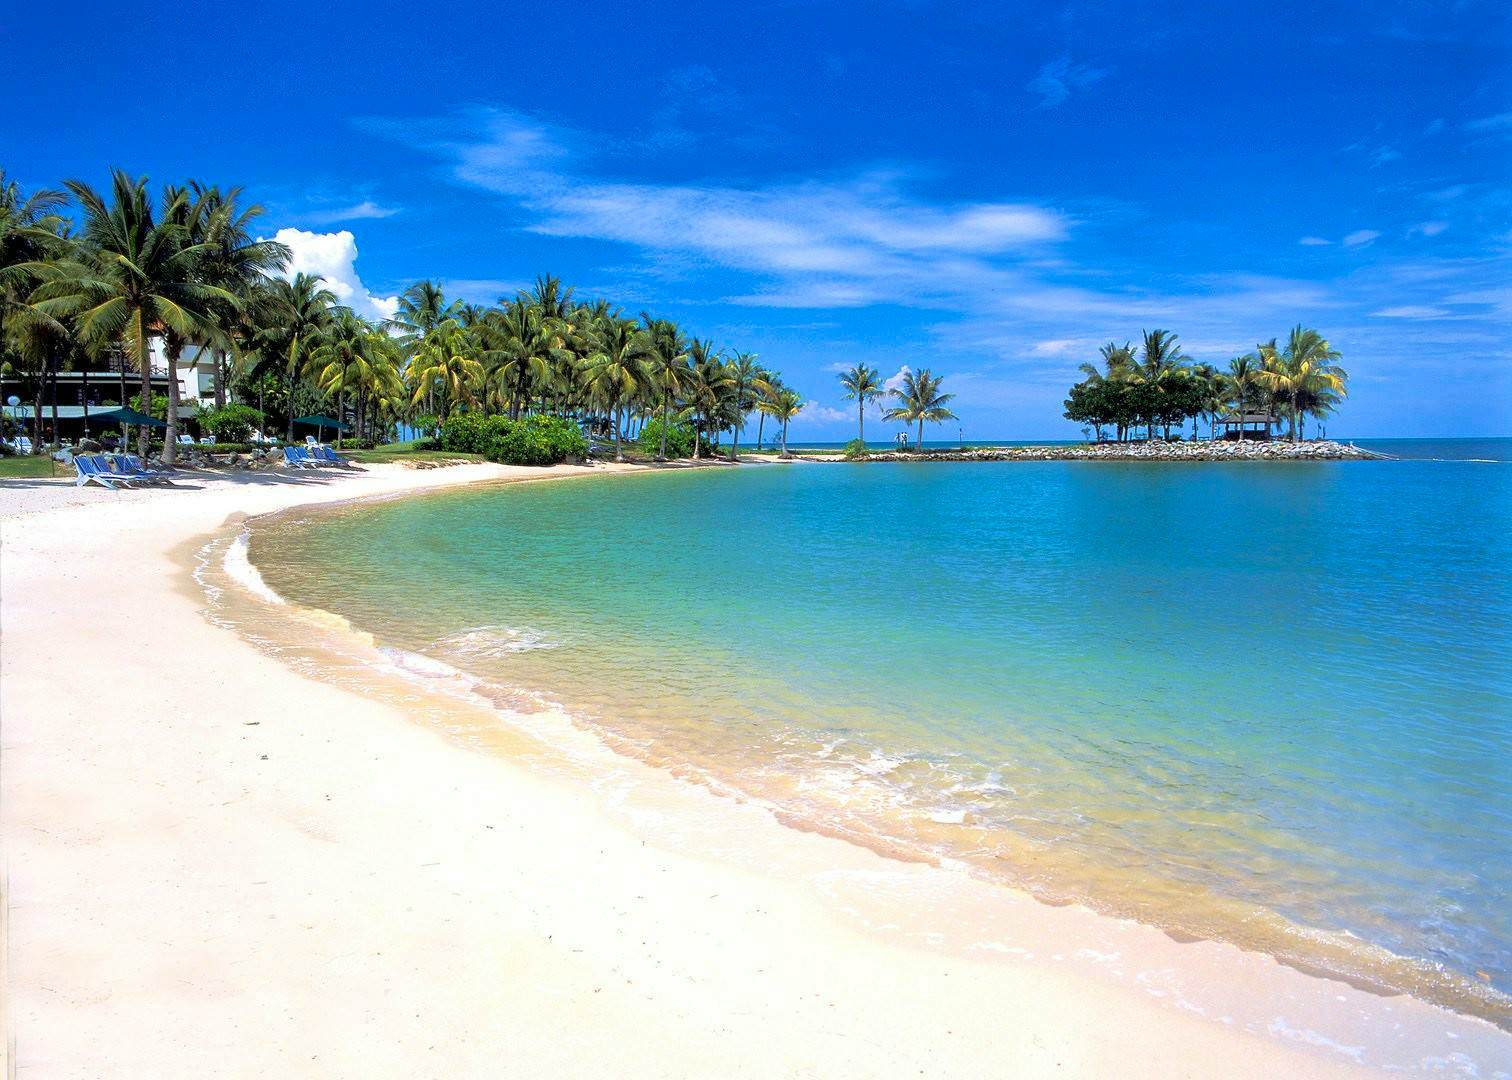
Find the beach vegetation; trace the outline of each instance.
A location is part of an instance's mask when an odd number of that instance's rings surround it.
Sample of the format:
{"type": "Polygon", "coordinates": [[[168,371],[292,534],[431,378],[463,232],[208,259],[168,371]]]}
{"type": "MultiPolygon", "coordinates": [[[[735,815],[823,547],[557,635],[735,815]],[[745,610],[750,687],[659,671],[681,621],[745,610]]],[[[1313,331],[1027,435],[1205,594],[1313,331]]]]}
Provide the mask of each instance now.
{"type": "MultiPolygon", "coordinates": [[[[1193,362],[1185,356],[1174,334],[1164,330],[1145,331],[1140,348],[1109,342],[1101,348],[1100,364],[1082,363],[1083,379],[1071,387],[1064,403],[1064,418],[1091,428],[1100,443],[1107,428],[1119,442],[1141,433],[1153,440],[1158,427],[1164,439],[1173,439],[1172,429],[1191,421],[1193,439],[1199,436],[1198,420],[1205,420],[1212,435],[1224,417],[1251,417],[1285,419],[1291,439],[1303,439],[1307,418],[1325,419],[1347,395],[1348,376],[1339,364],[1340,355],[1318,331],[1298,325],[1282,346],[1275,339],[1229,361],[1224,372],[1207,363],[1193,362]]],[[[1238,425],[1237,438],[1247,437],[1242,425],[1238,425]]]]}
{"type": "Polygon", "coordinates": [[[935,376],[929,369],[905,372],[902,385],[889,392],[899,403],[884,414],[886,419],[918,424],[917,447],[923,449],[923,423],[939,423],[957,416],[946,407],[955,395],[941,391],[942,376],[935,376]]]}
{"type": "Polygon", "coordinates": [[[868,403],[881,397],[887,392],[878,370],[863,364],[858,364],[841,373],[840,380],[845,392],[845,399],[857,401],[858,432],[856,441],[860,442],[864,451],[864,420],[865,410],[868,403]]]}
{"type": "MultiPolygon", "coordinates": [[[[754,411],[759,447],[768,417],[786,427],[802,401],[755,355],[691,333],[687,328],[647,310],[634,320],[605,298],[585,298],[553,274],[493,304],[473,304],[448,296],[442,285],[428,279],[410,285],[387,318],[374,320],[343,304],[336,285],[313,273],[291,272],[291,251],[281,243],[258,238],[262,209],[240,189],[193,181],[152,192],[147,179],[116,170],[104,192],[71,180],[63,189],[26,192],[0,172],[0,361],[25,372],[38,391],[32,411],[41,450],[41,397],[59,368],[85,371],[123,363],[137,374],[144,409],[169,425],[161,455],[171,462],[181,425],[197,425],[199,433],[235,442],[256,432],[295,441],[294,419],[311,413],[334,416],[359,446],[445,432],[440,442],[504,460],[570,460],[611,436],[616,459],[637,446],[662,459],[723,453],[738,461],[748,419],[754,411]],[[163,375],[209,368],[205,408],[181,401],[179,378],[163,375]],[[493,417],[523,424],[520,428],[492,424],[493,417]]],[[[144,427],[136,433],[143,455],[162,434],[144,427]]]]}

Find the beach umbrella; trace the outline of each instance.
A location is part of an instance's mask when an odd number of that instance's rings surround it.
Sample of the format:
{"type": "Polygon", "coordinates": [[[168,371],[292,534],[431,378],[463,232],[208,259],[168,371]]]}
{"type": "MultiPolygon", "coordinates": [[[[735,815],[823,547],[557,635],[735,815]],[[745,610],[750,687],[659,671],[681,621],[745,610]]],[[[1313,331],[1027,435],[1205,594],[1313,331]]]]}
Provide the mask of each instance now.
{"type": "Polygon", "coordinates": [[[90,414],[90,419],[106,424],[139,425],[154,428],[167,428],[166,423],[130,407],[121,407],[90,414]]]}
{"type": "Polygon", "coordinates": [[[352,431],[351,426],[332,417],[320,415],[311,415],[294,419],[291,423],[298,425],[315,426],[322,432],[327,428],[345,433],[352,431]]]}

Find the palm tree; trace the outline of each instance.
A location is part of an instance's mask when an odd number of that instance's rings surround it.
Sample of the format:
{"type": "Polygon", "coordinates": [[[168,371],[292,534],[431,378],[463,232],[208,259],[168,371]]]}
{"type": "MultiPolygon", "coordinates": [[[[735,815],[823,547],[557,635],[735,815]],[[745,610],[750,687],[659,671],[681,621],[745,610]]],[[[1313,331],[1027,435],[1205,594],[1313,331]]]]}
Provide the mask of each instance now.
{"type": "Polygon", "coordinates": [[[761,407],[763,403],[772,401],[784,387],[781,378],[777,373],[763,371],[759,380],[756,384],[757,397],[758,423],[758,449],[762,446],[764,434],[764,422],[768,412],[761,407]]]}
{"type": "Polygon", "coordinates": [[[690,344],[688,376],[686,382],[687,399],[692,411],[692,424],[694,431],[694,460],[701,458],[700,428],[714,426],[722,393],[733,384],[725,368],[721,353],[710,341],[694,338],[690,344]]]}
{"type": "MultiPolygon", "coordinates": [[[[214,303],[234,304],[236,300],[226,289],[199,281],[197,266],[206,253],[205,245],[192,242],[183,221],[184,192],[173,194],[157,216],[143,178],[133,180],[120,170],[113,171],[111,204],[81,180],[66,183],[84,213],[80,238],[81,264],[44,282],[34,295],[35,306],[50,317],[71,316],[85,338],[100,344],[124,341],[127,355],[139,368],[144,409],[151,401],[151,336],[161,331],[187,338],[208,321],[214,303]]],[[[148,434],[144,425],[138,435],[138,453],[147,456],[148,434]]],[[[173,461],[173,430],[170,426],[163,460],[173,461]]],[[[176,381],[176,372],[170,372],[170,385],[176,381]]],[[[170,409],[169,425],[177,424],[170,409]]]]}
{"type": "Polygon", "coordinates": [[[410,373],[415,385],[412,401],[417,404],[422,398],[439,391],[438,415],[443,422],[453,414],[459,405],[477,403],[475,388],[483,388],[485,381],[484,365],[472,355],[474,348],[467,332],[454,319],[447,319],[426,334],[412,360],[410,373]]]}
{"type": "MultiPolygon", "coordinates": [[[[311,367],[316,373],[316,385],[326,394],[334,393],[336,397],[336,420],[345,423],[346,389],[360,387],[371,381],[373,365],[373,327],[346,307],[335,309],[331,325],[311,355],[311,367]]],[[[342,428],[338,426],[336,445],[339,450],[342,442],[342,428]]]]}
{"type": "Polygon", "coordinates": [[[801,397],[794,389],[782,388],[776,390],[771,396],[761,402],[758,407],[765,415],[769,415],[782,424],[781,447],[781,455],[785,457],[790,456],[787,447],[788,423],[805,407],[801,397]]]}
{"type": "Polygon", "coordinates": [[[220,409],[226,402],[225,384],[227,357],[234,347],[240,316],[240,307],[251,300],[255,291],[268,275],[282,269],[292,254],[286,246],[278,242],[254,238],[252,225],[265,211],[259,203],[241,207],[242,188],[235,187],[223,192],[218,188],[191,183],[198,200],[197,208],[203,216],[203,240],[205,251],[200,268],[202,279],[231,293],[241,302],[237,305],[212,305],[214,362],[212,383],[215,408],[220,409]]]}
{"type": "Polygon", "coordinates": [[[587,360],[586,375],[589,390],[614,417],[615,461],[623,461],[621,411],[625,404],[633,399],[647,387],[646,369],[637,358],[639,347],[639,331],[635,321],[612,316],[600,326],[597,335],[598,349],[587,360]]]}
{"type": "Polygon", "coordinates": [[[666,461],[666,442],[672,402],[682,391],[688,375],[687,363],[689,347],[688,342],[676,325],[669,320],[658,320],[643,312],[641,317],[643,325],[639,343],[639,355],[644,358],[646,369],[660,398],[662,415],[661,445],[657,460],[666,461]]]}
{"type": "Polygon", "coordinates": [[[4,341],[4,332],[8,316],[26,306],[27,300],[38,284],[40,273],[47,273],[44,262],[68,255],[66,242],[60,236],[65,222],[58,212],[66,202],[65,193],[44,189],[25,195],[16,181],[7,179],[4,170],[0,168],[0,341],[4,341]]]}
{"type": "Polygon", "coordinates": [[[494,319],[496,338],[488,355],[491,366],[488,378],[497,383],[500,398],[506,400],[510,418],[517,418],[522,408],[528,405],[532,385],[546,386],[559,351],[556,343],[560,340],[557,329],[539,307],[523,295],[508,304],[494,319]]]}
{"type": "MultiPolygon", "coordinates": [[[[1195,382],[1199,390],[1202,406],[1200,414],[1206,418],[1210,426],[1210,436],[1214,418],[1222,404],[1222,377],[1213,365],[1206,363],[1199,363],[1190,368],[1190,376],[1195,382]]],[[[1198,435],[1197,421],[1199,413],[1192,413],[1193,429],[1192,436],[1195,441],[1198,435]]]]}
{"type": "MultiPolygon", "coordinates": [[[[1260,383],[1258,378],[1260,365],[1258,352],[1235,357],[1230,361],[1228,372],[1221,376],[1223,396],[1230,402],[1235,413],[1242,417],[1246,412],[1260,383]]],[[[1239,440],[1244,442],[1245,436],[1244,424],[1239,424],[1239,440]]],[[[1262,345],[1256,349],[1262,351],[1268,348],[1274,353],[1274,339],[1268,346],[1262,345]]]]}
{"type": "Polygon", "coordinates": [[[1285,349],[1277,354],[1273,341],[1269,347],[1262,347],[1262,368],[1257,374],[1258,382],[1271,391],[1276,400],[1286,406],[1289,415],[1290,437],[1294,442],[1304,436],[1305,416],[1310,415],[1320,418],[1327,415],[1347,393],[1348,374],[1336,363],[1342,357],[1318,331],[1297,325],[1291,332],[1285,349]]]}
{"type": "Polygon", "coordinates": [[[858,439],[864,445],[864,410],[868,402],[882,396],[885,392],[884,384],[880,377],[879,371],[864,364],[859,364],[840,374],[840,380],[846,392],[845,396],[847,400],[856,400],[858,404],[858,439]]]}
{"type": "Polygon", "coordinates": [[[762,387],[765,383],[765,374],[756,362],[757,354],[738,351],[727,367],[732,386],[734,403],[734,421],[732,427],[732,444],[729,461],[737,462],[739,438],[749,411],[756,406],[762,387]]]}
{"type": "Polygon", "coordinates": [[[925,421],[937,423],[956,418],[955,414],[944,406],[955,396],[939,392],[943,377],[934,377],[928,369],[905,373],[902,387],[890,391],[900,404],[886,413],[884,418],[918,424],[918,450],[923,451],[922,431],[925,421]]]}
{"type": "MultiPolygon", "coordinates": [[[[1161,329],[1144,332],[1140,362],[1135,365],[1134,374],[1137,379],[1158,392],[1163,391],[1183,375],[1185,358],[1177,341],[1177,335],[1161,329]]],[[[1152,440],[1155,416],[1147,416],[1147,438],[1152,440]]],[[[1166,425],[1165,437],[1169,439],[1169,425],[1166,425]]]]}
{"type": "Polygon", "coordinates": [[[311,366],[314,353],[321,343],[321,336],[332,321],[332,310],[336,305],[336,296],[322,284],[324,279],[300,272],[292,280],[276,279],[268,286],[266,300],[266,327],[262,333],[268,364],[282,367],[289,394],[286,440],[292,443],[296,384],[311,366]]]}

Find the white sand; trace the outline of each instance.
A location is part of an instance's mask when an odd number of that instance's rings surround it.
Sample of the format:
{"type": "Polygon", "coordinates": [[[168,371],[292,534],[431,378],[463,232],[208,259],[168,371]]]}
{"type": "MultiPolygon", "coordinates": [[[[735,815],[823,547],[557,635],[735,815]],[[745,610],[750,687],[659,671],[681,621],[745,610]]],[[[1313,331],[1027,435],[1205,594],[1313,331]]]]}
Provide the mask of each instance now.
{"type": "Polygon", "coordinates": [[[946,870],[896,863],[836,840],[789,830],[769,816],[602,751],[599,767],[532,768],[530,758],[467,749],[390,704],[303,677],[206,619],[177,559],[187,540],[217,530],[230,513],[537,471],[470,466],[420,472],[387,467],[349,478],[193,482],[197,490],[113,494],[40,483],[0,484],[1,801],[8,873],[7,1015],[17,1077],[952,1076],[1305,1076],[1355,1072],[1354,1061],[1394,1060],[1428,1072],[1431,1056],[1462,1052],[1487,1075],[1508,1062],[1506,1035],[1407,999],[1378,999],[1215,944],[1180,946],[1152,930],[1034,901],[946,870]]]}

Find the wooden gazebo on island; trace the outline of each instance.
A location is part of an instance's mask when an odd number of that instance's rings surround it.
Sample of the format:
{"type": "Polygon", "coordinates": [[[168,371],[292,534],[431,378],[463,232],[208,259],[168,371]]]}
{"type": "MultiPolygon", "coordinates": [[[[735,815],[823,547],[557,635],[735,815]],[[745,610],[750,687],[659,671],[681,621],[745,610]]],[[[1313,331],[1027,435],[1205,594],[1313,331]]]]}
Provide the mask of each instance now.
{"type": "Polygon", "coordinates": [[[1215,427],[1222,431],[1218,438],[1228,441],[1270,441],[1274,430],[1280,427],[1280,419],[1268,413],[1237,413],[1215,419],[1215,427]]]}

